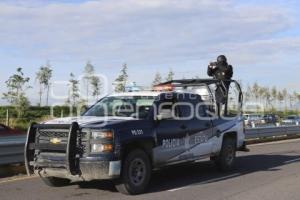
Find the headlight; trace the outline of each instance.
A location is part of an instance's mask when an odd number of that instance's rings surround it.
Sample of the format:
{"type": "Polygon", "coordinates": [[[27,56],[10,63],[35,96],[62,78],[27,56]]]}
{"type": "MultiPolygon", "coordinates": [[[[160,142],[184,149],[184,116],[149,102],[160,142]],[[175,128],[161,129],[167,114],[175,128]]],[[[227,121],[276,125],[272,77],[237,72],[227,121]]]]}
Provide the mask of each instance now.
{"type": "Polygon", "coordinates": [[[108,152],[112,152],[113,150],[113,145],[111,144],[92,144],[91,151],[93,153],[108,152]]]}
{"type": "Polygon", "coordinates": [[[92,131],[92,139],[96,139],[94,140],[101,139],[113,139],[113,132],[111,131],[92,131]]]}

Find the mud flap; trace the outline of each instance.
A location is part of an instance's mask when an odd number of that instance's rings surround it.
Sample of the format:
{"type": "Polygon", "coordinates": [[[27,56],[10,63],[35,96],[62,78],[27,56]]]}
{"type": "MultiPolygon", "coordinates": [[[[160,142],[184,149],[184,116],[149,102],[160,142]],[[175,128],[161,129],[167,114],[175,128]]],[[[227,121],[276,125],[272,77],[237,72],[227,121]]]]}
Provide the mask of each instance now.
{"type": "Polygon", "coordinates": [[[246,142],[244,142],[242,146],[237,150],[239,151],[246,152],[250,152],[250,150],[251,149],[247,148],[246,142]]]}

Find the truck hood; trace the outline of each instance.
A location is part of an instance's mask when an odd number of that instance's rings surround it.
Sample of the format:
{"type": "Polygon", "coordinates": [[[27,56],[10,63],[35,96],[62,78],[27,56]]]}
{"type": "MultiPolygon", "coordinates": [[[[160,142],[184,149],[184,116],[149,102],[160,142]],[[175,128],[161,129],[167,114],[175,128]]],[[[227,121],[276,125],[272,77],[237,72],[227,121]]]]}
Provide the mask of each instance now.
{"type": "Polygon", "coordinates": [[[104,117],[86,116],[82,116],[78,117],[73,117],[59,118],[51,120],[44,122],[44,124],[70,124],[74,122],[77,122],[79,125],[84,126],[82,125],[97,124],[102,123],[107,122],[105,123],[111,122],[122,121],[135,120],[135,118],[129,117],[115,117],[117,116],[111,117],[113,116],[108,117],[104,117]]]}

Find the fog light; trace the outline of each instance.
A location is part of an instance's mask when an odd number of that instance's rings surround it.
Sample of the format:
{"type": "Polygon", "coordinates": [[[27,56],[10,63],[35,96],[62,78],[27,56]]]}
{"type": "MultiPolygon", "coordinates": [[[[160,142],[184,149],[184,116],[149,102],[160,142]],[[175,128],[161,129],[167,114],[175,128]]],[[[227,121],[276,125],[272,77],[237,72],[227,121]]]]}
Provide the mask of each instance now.
{"type": "Polygon", "coordinates": [[[93,144],[91,150],[92,153],[96,153],[107,152],[112,152],[113,150],[113,145],[111,144],[93,144]]]}

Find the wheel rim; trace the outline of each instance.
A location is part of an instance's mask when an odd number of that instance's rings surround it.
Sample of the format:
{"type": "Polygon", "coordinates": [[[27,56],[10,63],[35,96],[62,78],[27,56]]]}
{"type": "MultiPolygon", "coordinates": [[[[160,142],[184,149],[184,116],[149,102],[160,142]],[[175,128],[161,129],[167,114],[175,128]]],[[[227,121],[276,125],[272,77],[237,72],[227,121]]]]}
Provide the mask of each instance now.
{"type": "Polygon", "coordinates": [[[226,162],[228,165],[232,164],[235,156],[235,152],[233,147],[232,146],[228,146],[226,150],[227,154],[226,158],[226,162]]]}
{"type": "Polygon", "coordinates": [[[145,162],[141,159],[139,158],[135,158],[131,163],[129,168],[129,172],[131,183],[137,186],[141,185],[144,181],[146,176],[146,166],[145,162]]]}

